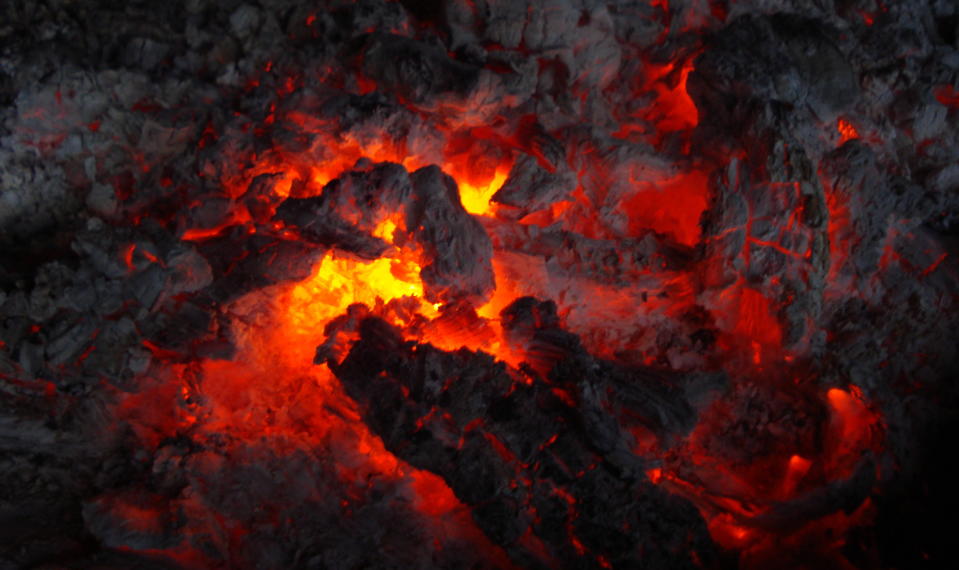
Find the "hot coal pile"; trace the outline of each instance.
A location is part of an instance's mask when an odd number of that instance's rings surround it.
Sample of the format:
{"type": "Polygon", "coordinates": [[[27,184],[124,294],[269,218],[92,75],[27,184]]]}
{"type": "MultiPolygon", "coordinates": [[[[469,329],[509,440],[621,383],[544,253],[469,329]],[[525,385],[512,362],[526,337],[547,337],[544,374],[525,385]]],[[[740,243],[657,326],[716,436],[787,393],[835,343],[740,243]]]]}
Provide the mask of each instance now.
{"type": "Polygon", "coordinates": [[[942,0],[620,0],[98,1],[43,0],[0,3],[0,568],[650,568],[949,568],[957,503],[955,346],[959,333],[959,6],[942,0]]]}

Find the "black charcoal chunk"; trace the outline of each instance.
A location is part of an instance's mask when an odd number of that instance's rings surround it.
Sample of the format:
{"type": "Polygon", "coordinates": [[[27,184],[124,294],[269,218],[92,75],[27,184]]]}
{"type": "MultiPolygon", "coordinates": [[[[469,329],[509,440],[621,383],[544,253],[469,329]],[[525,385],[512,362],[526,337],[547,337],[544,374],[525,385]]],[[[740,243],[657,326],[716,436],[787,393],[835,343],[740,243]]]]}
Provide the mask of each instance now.
{"type": "Polygon", "coordinates": [[[413,194],[406,210],[406,224],[414,238],[425,251],[428,262],[421,270],[426,298],[432,302],[451,302],[462,299],[472,300],[478,305],[492,292],[494,285],[492,266],[493,244],[482,225],[464,209],[460,201],[455,181],[436,166],[419,169],[411,175],[413,194]]]}

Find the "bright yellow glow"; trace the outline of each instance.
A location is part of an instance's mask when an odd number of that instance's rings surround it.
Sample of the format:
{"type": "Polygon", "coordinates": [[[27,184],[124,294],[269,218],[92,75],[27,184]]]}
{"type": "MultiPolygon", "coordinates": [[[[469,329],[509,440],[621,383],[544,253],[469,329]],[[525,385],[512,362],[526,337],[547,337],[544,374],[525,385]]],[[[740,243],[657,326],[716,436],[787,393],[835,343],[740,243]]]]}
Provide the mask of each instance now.
{"type": "Polygon", "coordinates": [[[320,187],[324,186],[338,174],[331,169],[330,170],[313,167],[310,172],[312,182],[320,187]]]}
{"type": "Polygon", "coordinates": [[[273,190],[276,195],[284,198],[289,197],[294,179],[292,174],[286,171],[274,186],[273,190]]]}
{"type": "Polygon", "coordinates": [[[374,229],[372,233],[374,236],[382,239],[393,244],[395,232],[398,226],[402,221],[402,214],[397,214],[380,222],[374,229]]]}
{"type": "Polygon", "coordinates": [[[418,279],[418,271],[400,271],[396,269],[415,269],[406,267],[396,268],[396,264],[405,265],[401,261],[383,258],[368,262],[335,257],[329,252],[317,266],[311,277],[296,285],[290,292],[287,309],[290,324],[297,330],[312,330],[345,312],[350,303],[363,303],[371,307],[375,306],[378,298],[385,302],[405,296],[423,297],[423,283],[418,279]],[[406,280],[397,275],[412,279],[406,280]]]}
{"type": "Polygon", "coordinates": [[[493,178],[484,185],[474,185],[468,182],[458,182],[460,198],[463,205],[467,212],[476,215],[488,215],[492,213],[493,207],[490,201],[492,197],[502,186],[508,176],[508,171],[504,169],[497,169],[493,178]]]}

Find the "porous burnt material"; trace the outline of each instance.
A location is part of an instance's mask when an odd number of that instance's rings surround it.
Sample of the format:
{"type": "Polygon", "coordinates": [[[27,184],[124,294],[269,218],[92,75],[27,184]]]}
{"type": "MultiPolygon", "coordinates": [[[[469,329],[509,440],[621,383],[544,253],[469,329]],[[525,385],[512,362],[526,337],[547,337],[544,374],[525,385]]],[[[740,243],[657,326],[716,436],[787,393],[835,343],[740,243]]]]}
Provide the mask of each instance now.
{"type": "Polygon", "coordinates": [[[641,370],[620,370],[592,359],[573,336],[556,329],[555,305],[522,298],[503,311],[514,326],[523,321],[538,321],[529,337],[540,357],[554,361],[548,380],[529,368],[519,371],[526,377],[519,383],[504,365],[483,354],[464,349],[450,354],[427,344],[405,343],[397,330],[373,316],[359,321],[359,338],[342,363],[330,362],[331,368],[363,410],[364,421],[383,438],[386,448],[412,465],[442,475],[459,499],[470,505],[478,526],[525,567],[548,568],[564,565],[563,560],[579,559],[575,567],[591,568],[643,566],[695,567],[716,565],[716,553],[696,508],[650,483],[645,474],[646,463],[630,451],[632,440],[616,419],[629,413],[665,436],[682,435],[692,427],[693,413],[682,389],[687,380],[672,377],[665,390],[641,370]]]}

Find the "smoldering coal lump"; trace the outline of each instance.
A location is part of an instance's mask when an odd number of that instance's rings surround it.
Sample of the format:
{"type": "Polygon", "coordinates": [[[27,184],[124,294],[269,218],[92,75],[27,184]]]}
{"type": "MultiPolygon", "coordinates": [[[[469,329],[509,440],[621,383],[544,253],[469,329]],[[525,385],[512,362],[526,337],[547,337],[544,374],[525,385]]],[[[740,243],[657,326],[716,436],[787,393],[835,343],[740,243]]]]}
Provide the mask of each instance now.
{"type": "Polygon", "coordinates": [[[576,178],[563,163],[563,170],[551,172],[539,164],[535,157],[523,154],[514,164],[504,184],[493,196],[493,201],[517,208],[516,217],[518,218],[535,211],[548,207],[554,203],[565,199],[576,186],[576,178]]]}
{"type": "Polygon", "coordinates": [[[480,304],[492,291],[494,284],[492,265],[493,250],[491,241],[482,225],[462,207],[457,189],[456,182],[437,167],[433,166],[418,170],[411,175],[413,187],[412,199],[406,209],[406,224],[414,238],[424,249],[428,263],[424,265],[421,273],[426,297],[431,302],[452,302],[462,298],[472,300],[480,304]]]}
{"type": "MultiPolygon", "coordinates": [[[[519,337],[526,337],[535,351],[570,364],[556,366],[548,381],[534,373],[524,382],[486,354],[469,351],[444,352],[426,344],[404,342],[395,328],[378,318],[369,317],[357,322],[359,337],[342,363],[328,362],[352,398],[360,404],[365,422],[383,438],[386,448],[413,465],[441,475],[460,500],[472,508],[473,518],[488,536],[529,567],[552,567],[575,559],[577,567],[598,568],[609,562],[616,567],[639,567],[651,561],[669,561],[670,567],[697,567],[694,558],[707,562],[714,557],[704,524],[693,506],[651,484],[642,473],[642,460],[628,452],[631,439],[608,412],[607,390],[630,390],[622,380],[584,353],[573,335],[559,330],[554,306],[526,298],[504,312],[504,319],[519,337]],[[530,532],[548,548],[544,557],[525,537],[530,532]]],[[[663,392],[649,401],[658,388],[620,398],[633,414],[645,414],[663,431],[688,429],[692,412],[679,394],[663,392]]]]}
{"type": "Polygon", "coordinates": [[[372,235],[375,226],[391,214],[398,211],[407,203],[412,192],[411,182],[405,169],[397,164],[383,163],[364,170],[353,170],[330,182],[319,196],[308,198],[289,198],[280,205],[274,219],[294,228],[308,241],[328,247],[335,247],[367,259],[375,259],[381,256],[390,244],[372,235]]]}

